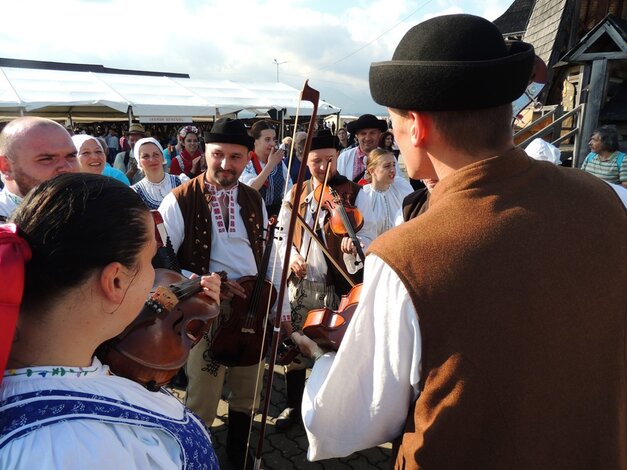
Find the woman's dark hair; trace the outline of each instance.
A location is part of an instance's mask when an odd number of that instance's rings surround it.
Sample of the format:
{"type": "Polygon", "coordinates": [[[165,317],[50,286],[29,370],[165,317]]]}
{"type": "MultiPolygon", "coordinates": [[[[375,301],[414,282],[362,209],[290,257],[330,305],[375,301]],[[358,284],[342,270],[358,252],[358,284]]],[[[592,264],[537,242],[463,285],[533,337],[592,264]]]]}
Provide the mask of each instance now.
{"type": "Polygon", "coordinates": [[[69,290],[80,285],[94,271],[112,262],[118,262],[131,269],[136,266],[139,253],[149,237],[144,215],[149,212],[140,197],[126,185],[110,177],[85,173],[60,175],[39,185],[31,191],[11,218],[31,247],[32,257],[25,270],[25,285],[22,304],[24,310],[34,312],[45,308],[69,290]]]}
{"type": "Polygon", "coordinates": [[[253,124],[251,128],[251,135],[255,140],[260,137],[263,130],[276,130],[270,121],[265,120],[261,120],[253,124]]]}
{"type": "Polygon", "coordinates": [[[595,130],[592,134],[598,134],[600,139],[602,150],[614,152],[619,150],[619,135],[618,131],[616,127],[611,125],[603,125],[595,130]]]}

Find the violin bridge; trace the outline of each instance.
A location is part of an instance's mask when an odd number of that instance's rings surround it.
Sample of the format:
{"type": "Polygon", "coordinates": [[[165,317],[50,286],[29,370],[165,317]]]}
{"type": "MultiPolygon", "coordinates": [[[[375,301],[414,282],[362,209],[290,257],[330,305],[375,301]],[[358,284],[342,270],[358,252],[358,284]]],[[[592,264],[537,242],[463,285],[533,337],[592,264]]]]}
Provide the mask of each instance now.
{"type": "Polygon", "coordinates": [[[176,305],[178,301],[177,297],[168,289],[159,285],[146,302],[146,304],[155,310],[159,313],[163,310],[171,311],[176,305]]]}

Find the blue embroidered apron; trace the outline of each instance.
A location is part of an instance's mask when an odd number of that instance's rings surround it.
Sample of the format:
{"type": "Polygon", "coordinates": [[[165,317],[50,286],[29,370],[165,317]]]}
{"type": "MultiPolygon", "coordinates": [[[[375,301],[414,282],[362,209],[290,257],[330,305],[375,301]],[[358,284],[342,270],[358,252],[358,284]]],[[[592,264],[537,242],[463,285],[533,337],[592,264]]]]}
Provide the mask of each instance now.
{"type": "Polygon", "coordinates": [[[177,419],[140,407],[106,397],[80,392],[60,390],[46,390],[16,395],[0,402],[0,449],[13,439],[17,439],[45,426],[59,422],[80,419],[94,420],[114,424],[118,423],[162,430],[168,433],[178,442],[181,452],[182,469],[191,470],[218,470],[219,466],[210,438],[201,421],[186,408],[182,419],[177,419]]]}

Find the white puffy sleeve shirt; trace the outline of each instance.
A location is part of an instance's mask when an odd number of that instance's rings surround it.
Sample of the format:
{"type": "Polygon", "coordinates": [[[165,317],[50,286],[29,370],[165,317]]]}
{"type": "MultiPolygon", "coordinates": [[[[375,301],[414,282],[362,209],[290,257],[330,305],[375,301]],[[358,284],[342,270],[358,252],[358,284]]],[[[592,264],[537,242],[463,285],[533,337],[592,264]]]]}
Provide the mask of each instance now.
{"type": "Polygon", "coordinates": [[[379,258],[371,254],[366,259],[364,281],[359,304],[337,353],[328,353],[316,361],[306,387],[302,405],[302,416],[309,442],[308,459],[312,461],[347,456],[356,451],[379,445],[394,439],[400,435],[404,427],[409,409],[418,395],[421,360],[421,338],[417,314],[407,291],[395,272],[379,258]]]}

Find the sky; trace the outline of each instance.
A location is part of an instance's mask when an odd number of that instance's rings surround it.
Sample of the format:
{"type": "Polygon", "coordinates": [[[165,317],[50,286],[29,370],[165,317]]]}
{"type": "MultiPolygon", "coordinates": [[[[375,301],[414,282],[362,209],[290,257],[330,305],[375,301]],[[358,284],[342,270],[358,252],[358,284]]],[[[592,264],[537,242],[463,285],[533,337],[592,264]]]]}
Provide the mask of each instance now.
{"type": "Polygon", "coordinates": [[[0,31],[0,57],[17,59],[98,64],[111,68],[186,73],[193,79],[230,80],[242,82],[272,82],[277,80],[277,68],[280,81],[300,90],[306,78],[310,86],[320,91],[321,98],[342,109],[342,114],[386,114],[386,110],[373,102],[368,89],[368,72],[370,63],[390,59],[396,46],[406,31],[417,23],[438,15],[456,13],[470,13],[494,20],[506,10],[514,0],[176,0],[12,0],[3,4],[3,19],[0,31]]]}

